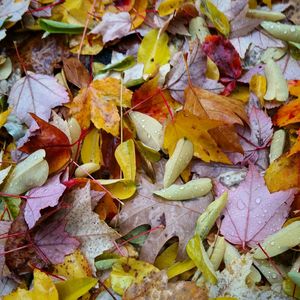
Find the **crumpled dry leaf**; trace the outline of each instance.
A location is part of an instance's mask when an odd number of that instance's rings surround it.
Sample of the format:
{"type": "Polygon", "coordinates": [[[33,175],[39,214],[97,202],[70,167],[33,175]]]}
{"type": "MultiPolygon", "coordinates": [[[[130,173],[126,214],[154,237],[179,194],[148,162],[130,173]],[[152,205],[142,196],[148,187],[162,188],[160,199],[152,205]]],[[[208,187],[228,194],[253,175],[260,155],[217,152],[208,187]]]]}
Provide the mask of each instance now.
{"type": "MultiPolygon", "coordinates": [[[[281,228],[289,213],[290,206],[293,201],[296,190],[292,189],[271,194],[268,190],[263,178],[254,165],[250,164],[248,173],[245,179],[236,189],[228,190],[228,204],[224,211],[224,218],[221,225],[220,232],[224,235],[225,239],[235,244],[241,245],[244,247],[247,245],[254,247],[268,236],[281,229],[281,228]]],[[[218,196],[228,189],[218,183],[217,190],[218,196]]]]}
{"type": "Polygon", "coordinates": [[[52,108],[68,102],[69,98],[68,94],[63,86],[59,84],[55,78],[47,75],[38,74],[28,71],[26,76],[18,80],[12,87],[8,100],[10,107],[12,107],[12,112],[23,122],[24,122],[29,128],[33,121],[29,113],[33,113],[47,122],[50,117],[52,108]]]}
{"type": "Polygon", "coordinates": [[[72,206],[66,217],[67,224],[66,227],[66,231],[70,233],[73,237],[77,237],[81,243],[81,250],[88,260],[93,271],[95,271],[94,258],[103,253],[103,251],[107,250],[113,246],[113,241],[120,236],[103,221],[101,221],[98,215],[92,211],[91,203],[90,184],[88,183],[83,189],[76,189],[67,194],[64,198],[64,201],[72,206]]]}
{"type": "Polygon", "coordinates": [[[91,120],[94,123],[95,127],[99,129],[103,128],[107,132],[117,136],[119,132],[119,124],[120,118],[117,106],[130,107],[132,92],[124,87],[122,93],[122,100],[121,97],[121,83],[118,79],[112,78],[106,78],[101,80],[95,80],[86,88],[81,89],[79,93],[70,105],[70,114],[74,116],[78,121],[82,128],[89,128],[91,120]]]}
{"type": "MultiPolygon", "coordinates": [[[[126,203],[118,216],[113,220],[113,224],[118,225],[121,234],[125,234],[137,227],[141,225],[148,224],[153,228],[162,225],[166,227],[158,229],[150,233],[140,252],[140,258],[151,263],[153,263],[162,246],[171,238],[177,236],[179,239],[178,258],[185,257],[185,247],[189,239],[192,237],[196,221],[200,213],[202,213],[212,199],[211,193],[206,196],[189,201],[172,203],[168,201],[162,200],[152,195],[152,192],[161,188],[163,183],[154,185],[149,182],[142,175],[139,180],[140,187],[137,194],[132,201],[126,203]]],[[[159,171],[163,176],[164,167],[158,163],[159,171]]]]}
{"type": "Polygon", "coordinates": [[[187,71],[184,57],[184,53],[178,54],[177,60],[173,62],[173,67],[167,76],[166,81],[166,86],[169,90],[173,98],[180,103],[184,103],[184,91],[189,83],[189,76],[192,84],[213,92],[221,92],[223,89],[223,85],[214,80],[206,78],[207,58],[203,51],[201,47],[200,41],[198,39],[190,44],[190,48],[188,52],[187,62],[188,69],[188,73],[187,71]]]}
{"type": "Polygon", "coordinates": [[[105,13],[100,23],[94,27],[91,31],[91,34],[100,34],[102,35],[102,39],[104,43],[114,40],[118,38],[121,38],[128,34],[131,28],[131,17],[129,13],[128,12],[124,12],[116,13],[106,12],[108,13],[105,13]]]}
{"type": "Polygon", "coordinates": [[[182,281],[178,281],[175,283],[168,283],[168,277],[165,271],[160,272],[154,272],[144,279],[142,283],[131,285],[133,286],[129,287],[123,296],[122,300],[140,300],[149,299],[172,300],[183,300],[188,299],[207,300],[208,298],[207,291],[203,288],[198,288],[194,282],[182,281]]]}

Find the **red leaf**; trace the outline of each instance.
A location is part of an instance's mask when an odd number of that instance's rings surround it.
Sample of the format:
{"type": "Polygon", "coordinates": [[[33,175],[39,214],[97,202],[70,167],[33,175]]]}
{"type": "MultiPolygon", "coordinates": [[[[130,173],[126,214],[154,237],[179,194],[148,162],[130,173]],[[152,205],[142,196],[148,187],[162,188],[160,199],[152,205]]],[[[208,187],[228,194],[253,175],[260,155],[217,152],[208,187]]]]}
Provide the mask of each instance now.
{"type": "Polygon", "coordinates": [[[56,172],[60,170],[67,164],[71,157],[71,148],[68,137],[60,130],[56,127],[46,122],[32,113],[31,114],[32,118],[36,121],[40,129],[37,134],[30,137],[28,142],[27,142],[18,150],[28,153],[32,153],[39,149],[44,149],[46,152],[46,159],[49,165],[49,174],[56,172]]]}
{"type": "Polygon", "coordinates": [[[205,53],[209,56],[211,60],[215,62],[219,69],[221,77],[220,80],[223,83],[228,83],[228,85],[223,93],[227,95],[235,88],[235,83],[237,79],[241,76],[242,70],[240,58],[238,53],[233,46],[229,40],[221,36],[215,35],[211,35],[206,37],[206,39],[202,46],[205,53]]]}

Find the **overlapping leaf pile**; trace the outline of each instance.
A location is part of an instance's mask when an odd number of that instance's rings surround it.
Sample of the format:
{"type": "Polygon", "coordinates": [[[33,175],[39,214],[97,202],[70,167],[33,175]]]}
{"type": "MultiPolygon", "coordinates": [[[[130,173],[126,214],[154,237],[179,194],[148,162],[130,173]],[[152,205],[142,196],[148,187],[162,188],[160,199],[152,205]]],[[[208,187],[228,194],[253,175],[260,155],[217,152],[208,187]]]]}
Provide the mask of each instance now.
{"type": "Polygon", "coordinates": [[[300,193],[300,26],[298,1],[254,0],[206,0],[196,1],[162,0],[99,1],[85,0],[0,0],[0,225],[1,231],[0,296],[6,299],[152,299],[300,299],[300,193]]]}

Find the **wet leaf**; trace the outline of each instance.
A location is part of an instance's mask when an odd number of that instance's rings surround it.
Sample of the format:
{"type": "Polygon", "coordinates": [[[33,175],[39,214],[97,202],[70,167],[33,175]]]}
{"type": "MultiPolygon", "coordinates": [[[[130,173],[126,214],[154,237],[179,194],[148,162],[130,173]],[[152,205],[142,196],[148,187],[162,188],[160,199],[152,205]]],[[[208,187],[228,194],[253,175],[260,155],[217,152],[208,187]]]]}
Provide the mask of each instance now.
{"type": "Polygon", "coordinates": [[[102,155],[100,145],[100,139],[101,139],[99,131],[95,128],[93,128],[86,136],[84,139],[82,146],[81,153],[81,159],[84,164],[89,163],[94,163],[98,165],[101,164],[102,160],[102,155]]]}

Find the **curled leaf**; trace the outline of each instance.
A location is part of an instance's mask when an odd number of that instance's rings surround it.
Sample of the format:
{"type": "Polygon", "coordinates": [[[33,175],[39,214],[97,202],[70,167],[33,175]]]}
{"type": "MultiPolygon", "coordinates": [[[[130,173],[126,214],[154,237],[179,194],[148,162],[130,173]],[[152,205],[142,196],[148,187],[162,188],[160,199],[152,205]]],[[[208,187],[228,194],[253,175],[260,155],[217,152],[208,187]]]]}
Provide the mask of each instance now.
{"type": "Polygon", "coordinates": [[[265,100],[270,100],[285,101],[287,100],[289,95],[287,81],[286,81],[278,64],[271,59],[269,59],[265,67],[265,72],[267,80],[267,91],[264,97],[265,100]]]}
{"type": "Polygon", "coordinates": [[[193,158],[194,150],[193,144],[189,140],[185,138],[181,138],[176,144],[175,150],[174,151],[166,164],[165,169],[164,180],[163,178],[164,188],[165,188],[169,187],[185,169],[193,158]]]}
{"type": "Polygon", "coordinates": [[[159,196],[168,200],[186,200],[204,196],[209,193],[209,192],[212,188],[212,186],[211,179],[207,178],[200,178],[202,179],[198,179],[192,180],[183,185],[172,185],[167,188],[158,191],[154,191],[153,193],[158,196],[159,196]]]}

